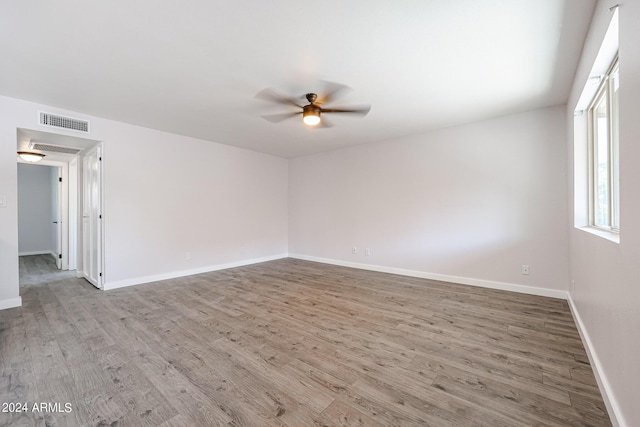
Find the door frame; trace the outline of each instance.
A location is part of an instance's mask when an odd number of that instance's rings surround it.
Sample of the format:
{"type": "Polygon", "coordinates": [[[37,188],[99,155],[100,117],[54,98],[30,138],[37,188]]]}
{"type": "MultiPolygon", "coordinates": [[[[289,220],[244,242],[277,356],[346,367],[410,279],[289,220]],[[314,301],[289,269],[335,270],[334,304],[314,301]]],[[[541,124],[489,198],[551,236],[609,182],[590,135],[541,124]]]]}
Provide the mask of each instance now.
{"type": "Polygon", "coordinates": [[[67,251],[63,251],[62,245],[64,240],[68,240],[68,234],[65,239],[63,231],[63,222],[62,213],[64,209],[62,200],[63,198],[62,191],[63,193],[63,187],[68,186],[67,180],[63,180],[62,171],[62,167],[55,167],[56,171],[54,184],[56,188],[55,212],[56,216],[56,221],[52,222],[56,225],[55,240],[55,255],[56,265],[59,270],[62,270],[62,256],[63,252],[69,252],[67,251]]]}
{"type": "Polygon", "coordinates": [[[78,205],[79,195],[78,196],[79,187],[78,166],[79,160],[77,155],[69,161],[68,181],[69,193],[68,203],[69,205],[69,214],[68,219],[69,233],[68,233],[70,245],[69,244],[68,270],[77,270],[78,256],[77,250],[78,244],[78,205]]]}
{"type": "MultiPolygon", "coordinates": [[[[61,269],[76,270],[77,278],[82,278],[82,245],[83,241],[82,224],[82,155],[95,146],[100,147],[101,157],[104,149],[102,140],[92,139],[60,133],[50,130],[46,131],[35,129],[16,127],[17,136],[16,147],[18,151],[28,150],[31,143],[35,141],[43,142],[56,146],[80,150],[75,154],[59,153],[55,150],[51,151],[44,150],[48,158],[40,160],[37,164],[62,167],[63,183],[60,195],[62,199],[62,258],[61,269]]],[[[102,220],[100,230],[100,245],[98,249],[101,254],[99,261],[101,268],[101,289],[105,281],[105,231],[104,220],[102,220]]],[[[99,194],[100,204],[104,215],[104,182],[101,162],[99,194]]],[[[19,163],[30,163],[18,158],[19,163]]]]}

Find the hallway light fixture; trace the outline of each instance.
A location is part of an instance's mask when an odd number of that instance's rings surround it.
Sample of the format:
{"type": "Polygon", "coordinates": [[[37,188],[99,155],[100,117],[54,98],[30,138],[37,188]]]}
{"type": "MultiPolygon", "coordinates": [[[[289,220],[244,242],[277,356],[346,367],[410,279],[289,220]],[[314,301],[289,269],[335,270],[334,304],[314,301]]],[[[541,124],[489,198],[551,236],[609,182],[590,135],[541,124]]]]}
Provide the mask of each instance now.
{"type": "Polygon", "coordinates": [[[40,161],[43,157],[44,159],[45,155],[40,153],[31,152],[19,151],[18,154],[23,160],[34,163],[40,161]]]}

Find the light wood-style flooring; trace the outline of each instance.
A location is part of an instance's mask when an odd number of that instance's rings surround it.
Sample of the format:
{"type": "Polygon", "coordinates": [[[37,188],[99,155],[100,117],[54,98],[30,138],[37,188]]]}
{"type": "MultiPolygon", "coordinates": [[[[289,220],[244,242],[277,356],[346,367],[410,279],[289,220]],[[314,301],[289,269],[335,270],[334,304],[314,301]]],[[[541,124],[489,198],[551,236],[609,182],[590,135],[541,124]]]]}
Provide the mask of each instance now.
{"type": "Polygon", "coordinates": [[[566,301],[287,259],[104,292],[68,273],[55,274],[45,257],[25,257],[20,259],[23,307],[0,311],[0,403],[28,403],[28,413],[0,413],[1,426],[407,426],[607,426],[611,424],[566,301]],[[32,412],[32,405],[44,403],[51,404],[44,412],[32,412]]]}

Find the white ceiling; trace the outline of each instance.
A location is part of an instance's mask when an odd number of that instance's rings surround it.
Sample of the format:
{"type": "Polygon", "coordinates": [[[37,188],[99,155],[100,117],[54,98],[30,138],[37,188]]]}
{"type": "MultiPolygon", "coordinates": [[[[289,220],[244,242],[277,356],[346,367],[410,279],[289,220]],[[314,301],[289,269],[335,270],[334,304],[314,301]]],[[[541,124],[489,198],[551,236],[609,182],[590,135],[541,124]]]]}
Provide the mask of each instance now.
{"type": "Polygon", "coordinates": [[[351,0],[302,1],[298,0],[241,0],[141,1],[31,0],[3,2],[0,18],[0,57],[4,66],[0,74],[0,94],[134,124],[287,157],[292,157],[356,144],[369,143],[514,112],[565,103],[596,0],[351,0]],[[298,117],[274,125],[259,116],[295,110],[254,98],[265,87],[296,97],[322,89],[321,79],[348,85],[354,90],[328,107],[371,104],[371,111],[364,119],[334,115],[325,117],[335,126],[324,129],[307,129],[298,117]]]}

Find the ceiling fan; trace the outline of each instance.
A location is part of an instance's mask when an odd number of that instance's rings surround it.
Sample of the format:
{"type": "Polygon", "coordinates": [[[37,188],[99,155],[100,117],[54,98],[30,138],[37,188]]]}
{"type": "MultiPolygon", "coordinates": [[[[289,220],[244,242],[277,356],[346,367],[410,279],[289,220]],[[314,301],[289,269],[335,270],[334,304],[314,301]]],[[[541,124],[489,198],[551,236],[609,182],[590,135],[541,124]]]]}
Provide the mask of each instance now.
{"type": "Polygon", "coordinates": [[[335,99],[339,94],[351,89],[349,87],[337,83],[325,82],[325,93],[322,97],[315,93],[307,93],[301,98],[290,97],[279,94],[271,89],[266,89],[258,93],[255,97],[275,103],[299,107],[302,111],[262,116],[266,120],[276,123],[302,114],[303,122],[307,125],[313,127],[330,127],[329,123],[320,116],[324,113],[348,113],[356,115],[365,116],[370,110],[370,106],[347,107],[337,108],[324,108],[325,104],[335,99]],[[309,104],[301,105],[298,99],[306,98],[309,104]]]}

